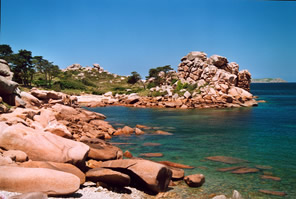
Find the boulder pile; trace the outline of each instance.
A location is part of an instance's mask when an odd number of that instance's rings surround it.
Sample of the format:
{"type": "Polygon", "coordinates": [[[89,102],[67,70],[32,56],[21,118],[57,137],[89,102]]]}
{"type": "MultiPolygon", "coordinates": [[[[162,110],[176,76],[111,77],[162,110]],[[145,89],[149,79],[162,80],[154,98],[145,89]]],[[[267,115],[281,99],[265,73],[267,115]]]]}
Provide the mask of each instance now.
{"type": "Polygon", "coordinates": [[[228,62],[227,58],[217,55],[213,55],[207,59],[207,54],[203,52],[199,52],[195,51],[196,52],[191,52],[187,55],[182,58],[178,68],[178,75],[179,79],[188,83],[193,84],[197,83],[198,84],[207,84],[215,86],[218,84],[222,84],[228,87],[234,87],[236,86],[250,92],[251,74],[247,70],[239,71],[239,65],[234,62],[228,62]]]}
{"type": "MultiPolygon", "coordinates": [[[[162,71],[159,72],[158,76],[163,80],[161,85],[149,89],[151,93],[144,97],[139,96],[135,93],[129,94],[119,94],[113,95],[112,92],[108,92],[100,96],[78,96],[78,103],[83,105],[92,107],[96,106],[119,105],[139,107],[155,107],[178,108],[186,109],[191,108],[219,108],[256,106],[258,104],[250,92],[251,74],[246,70],[239,71],[239,65],[234,62],[228,62],[227,58],[218,55],[214,55],[208,58],[204,52],[191,52],[182,58],[178,68],[178,72],[172,71],[167,72],[166,74],[162,71]]],[[[147,80],[146,84],[153,82],[156,78],[151,78],[147,80]]]]}
{"type": "Polygon", "coordinates": [[[126,126],[124,129],[116,129],[103,119],[107,118],[102,114],[89,111],[78,107],[76,98],[59,92],[38,90],[33,88],[30,93],[22,92],[22,99],[25,101],[26,107],[15,107],[11,108],[9,113],[4,113],[0,114],[0,190],[23,193],[34,192],[41,192],[50,196],[63,195],[68,195],[76,192],[85,181],[91,181],[98,184],[98,186],[108,186],[119,187],[132,186],[152,194],[160,192],[166,191],[172,178],[173,169],[162,164],[147,160],[139,159],[122,160],[123,154],[120,148],[116,147],[105,141],[115,135],[115,132],[123,132],[132,133],[136,130],[126,126]]]}

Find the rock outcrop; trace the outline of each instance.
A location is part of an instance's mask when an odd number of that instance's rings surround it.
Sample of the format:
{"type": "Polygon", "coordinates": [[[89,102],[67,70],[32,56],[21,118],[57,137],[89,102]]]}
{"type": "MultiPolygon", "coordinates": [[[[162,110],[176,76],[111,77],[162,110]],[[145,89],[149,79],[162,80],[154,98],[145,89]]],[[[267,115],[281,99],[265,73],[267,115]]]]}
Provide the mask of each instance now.
{"type": "Polygon", "coordinates": [[[121,171],[123,173],[127,174],[131,177],[132,185],[142,189],[144,188],[156,193],[166,191],[172,176],[172,171],[167,167],[161,164],[146,160],[132,159],[127,160],[114,160],[103,162],[100,167],[113,169],[121,171]]]}
{"type": "Polygon", "coordinates": [[[17,89],[18,85],[16,82],[12,81],[13,73],[11,72],[7,62],[5,60],[1,59],[0,60],[0,97],[2,97],[4,102],[8,103],[10,105],[15,105],[19,102],[20,105],[24,105],[24,104],[20,99],[18,96],[19,92],[17,89]]]}
{"type": "Polygon", "coordinates": [[[80,142],[76,142],[50,133],[39,130],[36,130],[25,126],[25,125],[19,123],[17,124],[6,128],[0,132],[0,147],[7,149],[20,150],[25,152],[31,160],[44,161],[42,160],[49,161],[65,163],[71,163],[75,165],[81,166],[83,164],[87,154],[89,150],[88,146],[80,142]]]}

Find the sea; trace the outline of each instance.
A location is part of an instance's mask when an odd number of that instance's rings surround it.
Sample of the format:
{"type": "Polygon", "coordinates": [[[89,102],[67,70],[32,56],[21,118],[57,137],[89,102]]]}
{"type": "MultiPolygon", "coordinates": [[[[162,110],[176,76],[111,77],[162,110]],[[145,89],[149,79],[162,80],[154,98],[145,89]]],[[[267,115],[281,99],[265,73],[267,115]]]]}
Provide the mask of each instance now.
{"type": "Polygon", "coordinates": [[[133,127],[139,124],[154,128],[149,130],[143,135],[115,136],[109,141],[115,144],[124,151],[129,150],[135,157],[141,157],[141,153],[162,153],[163,157],[148,158],[155,161],[167,160],[191,166],[195,169],[185,169],[185,175],[200,173],[205,175],[205,182],[201,188],[189,188],[183,181],[177,182],[177,186],[172,187],[169,192],[174,192],[174,198],[210,198],[216,195],[223,194],[230,197],[233,190],[237,190],[245,198],[296,198],[296,83],[251,83],[251,93],[266,102],[261,103],[256,107],[229,108],[223,109],[193,109],[187,110],[160,108],[136,108],[115,106],[91,108],[87,109],[101,113],[107,116],[107,120],[117,129],[126,125],[133,127]],[[240,166],[251,168],[260,168],[257,173],[238,174],[218,171],[219,168],[233,167],[240,166]],[[209,156],[224,156],[242,159],[247,162],[235,164],[230,164],[208,160],[209,156]],[[262,193],[258,190],[265,190],[285,192],[286,196],[275,196],[262,193]],[[174,135],[156,135],[152,133],[157,130],[168,131],[174,135]],[[261,179],[262,175],[279,177],[280,181],[268,179],[261,179]],[[148,146],[144,143],[158,143],[158,146],[148,146]]]}

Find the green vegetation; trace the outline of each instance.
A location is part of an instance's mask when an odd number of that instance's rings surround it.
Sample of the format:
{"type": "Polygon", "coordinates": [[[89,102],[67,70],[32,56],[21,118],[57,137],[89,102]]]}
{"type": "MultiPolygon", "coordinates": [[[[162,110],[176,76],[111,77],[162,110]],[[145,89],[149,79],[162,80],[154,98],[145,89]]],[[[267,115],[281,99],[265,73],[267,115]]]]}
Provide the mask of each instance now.
{"type": "Polygon", "coordinates": [[[186,90],[192,93],[200,91],[196,84],[183,84],[175,77],[170,82],[166,82],[166,78],[173,78],[167,74],[173,68],[169,65],[149,69],[149,75],[146,77],[148,81],[145,84],[141,79],[141,75],[134,70],[129,77],[115,75],[95,69],[91,69],[81,68],[77,70],[71,70],[61,71],[57,65],[41,56],[36,56],[32,57],[32,52],[27,50],[19,50],[18,53],[13,53],[9,45],[4,44],[0,46],[0,58],[7,60],[14,75],[13,80],[17,82],[21,85],[21,89],[27,91],[32,87],[38,87],[42,89],[48,89],[71,94],[79,95],[84,93],[100,95],[110,91],[114,94],[124,94],[137,93],[141,96],[150,96],[154,97],[167,95],[167,91],[150,91],[150,88],[160,86],[165,84],[169,84],[174,87],[174,93],[178,93],[181,97],[186,90]]]}

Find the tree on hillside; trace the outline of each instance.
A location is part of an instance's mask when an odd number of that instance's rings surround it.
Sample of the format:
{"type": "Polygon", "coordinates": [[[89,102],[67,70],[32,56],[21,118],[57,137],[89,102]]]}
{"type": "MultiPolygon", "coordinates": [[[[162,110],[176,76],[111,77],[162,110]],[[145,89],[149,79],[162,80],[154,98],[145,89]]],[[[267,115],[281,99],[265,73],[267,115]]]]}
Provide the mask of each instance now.
{"type": "Polygon", "coordinates": [[[12,70],[14,73],[14,80],[19,83],[24,84],[22,85],[27,86],[31,85],[33,78],[33,76],[35,72],[34,67],[32,64],[32,53],[31,51],[23,50],[18,50],[20,51],[16,54],[11,55],[12,69],[12,70]]]}
{"type": "Polygon", "coordinates": [[[32,62],[37,71],[43,74],[44,76],[45,82],[48,87],[50,87],[52,82],[53,77],[57,76],[58,75],[60,71],[58,66],[53,64],[53,62],[50,62],[42,57],[43,56],[34,56],[32,62]]]}
{"type": "Polygon", "coordinates": [[[134,70],[131,74],[133,75],[129,76],[127,81],[129,84],[133,84],[137,83],[140,79],[141,81],[141,76],[135,71],[134,70]]]}
{"type": "Polygon", "coordinates": [[[6,44],[2,44],[1,46],[0,44],[0,59],[3,59],[7,61],[8,62],[12,61],[11,60],[11,57],[13,53],[13,52],[10,46],[6,44]]]}
{"type": "Polygon", "coordinates": [[[170,72],[168,71],[173,70],[170,65],[166,65],[164,66],[150,69],[149,72],[149,76],[145,77],[147,78],[147,80],[151,78],[154,78],[154,81],[153,82],[157,85],[159,85],[163,83],[164,81],[164,79],[158,75],[162,71],[164,74],[164,78],[166,78],[167,72],[170,72]]]}

